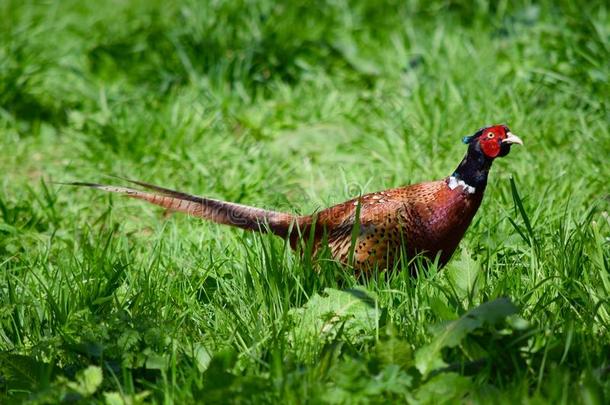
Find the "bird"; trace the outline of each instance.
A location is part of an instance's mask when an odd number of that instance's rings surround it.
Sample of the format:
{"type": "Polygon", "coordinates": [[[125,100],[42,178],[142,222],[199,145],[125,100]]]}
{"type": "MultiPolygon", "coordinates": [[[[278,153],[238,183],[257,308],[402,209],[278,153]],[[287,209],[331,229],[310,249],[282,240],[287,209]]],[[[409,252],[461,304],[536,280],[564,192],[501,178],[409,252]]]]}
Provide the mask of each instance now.
{"type": "Polygon", "coordinates": [[[300,215],[263,209],[236,203],[198,196],[134,180],[123,179],[139,187],[138,188],[83,182],[61,183],[76,186],[82,186],[120,194],[217,223],[253,231],[274,234],[289,241],[294,250],[305,241],[314,241],[309,253],[315,255],[327,246],[333,259],[354,269],[358,274],[369,273],[374,269],[383,270],[397,268],[405,257],[411,261],[407,267],[414,265],[413,257],[422,256],[442,267],[450,260],[481,204],[485,192],[489,172],[494,160],[509,154],[512,144],[523,145],[523,141],[504,124],[486,126],[461,139],[467,146],[466,154],[452,174],[439,180],[423,182],[366,194],[308,215],[300,215]]]}

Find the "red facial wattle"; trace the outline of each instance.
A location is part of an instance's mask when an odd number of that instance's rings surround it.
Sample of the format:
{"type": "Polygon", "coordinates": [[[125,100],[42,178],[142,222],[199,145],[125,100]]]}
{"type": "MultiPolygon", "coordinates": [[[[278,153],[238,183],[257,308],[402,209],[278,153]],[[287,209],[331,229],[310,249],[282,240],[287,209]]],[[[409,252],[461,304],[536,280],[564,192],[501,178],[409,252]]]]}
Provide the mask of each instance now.
{"type": "MultiPolygon", "coordinates": [[[[480,143],[481,149],[486,156],[490,158],[494,158],[498,156],[500,152],[501,148],[501,141],[496,135],[492,138],[481,139],[480,143]]],[[[486,137],[485,133],[483,136],[486,137]]]]}

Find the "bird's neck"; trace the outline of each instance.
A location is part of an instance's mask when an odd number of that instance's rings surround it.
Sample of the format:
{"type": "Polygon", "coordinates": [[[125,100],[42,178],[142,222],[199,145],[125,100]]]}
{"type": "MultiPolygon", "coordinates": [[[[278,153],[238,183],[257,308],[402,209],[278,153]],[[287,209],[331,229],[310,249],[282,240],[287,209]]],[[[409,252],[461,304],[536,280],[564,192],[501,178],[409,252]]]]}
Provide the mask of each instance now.
{"type": "Polygon", "coordinates": [[[459,185],[465,185],[464,187],[472,193],[483,192],[486,186],[489,171],[493,160],[485,156],[477,145],[471,145],[466,155],[457,168],[451,176],[454,180],[450,179],[450,187],[452,184],[459,185]]]}

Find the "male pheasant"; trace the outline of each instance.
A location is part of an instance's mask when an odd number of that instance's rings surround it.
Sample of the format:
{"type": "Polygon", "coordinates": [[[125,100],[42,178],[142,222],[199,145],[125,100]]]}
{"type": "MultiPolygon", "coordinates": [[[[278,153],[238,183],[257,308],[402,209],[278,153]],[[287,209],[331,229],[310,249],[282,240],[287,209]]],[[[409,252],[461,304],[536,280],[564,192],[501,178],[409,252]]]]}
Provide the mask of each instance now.
{"type": "Polygon", "coordinates": [[[512,144],[523,144],[520,138],[511,133],[506,125],[494,125],[478,130],[474,135],[462,138],[469,147],[466,155],[451,176],[438,180],[400,187],[364,195],[307,216],[299,216],[288,213],[277,212],[188,194],[136,181],[131,182],[150,191],[142,191],[131,188],[80,182],[68,184],[95,188],[147,201],[174,211],[179,211],[215,222],[254,231],[270,232],[283,238],[288,238],[293,248],[313,235],[314,253],[327,243],[333,258],[341,262],[351,265],[359,272],[374,268],[383,269],[392,268],[403,255],[410,257],[420,254],[431,260],[438,260],[439,267],[445,265],[453,254],[480,205],[485,191],[489,170],[495,158],[508,155],[512,144]]]}

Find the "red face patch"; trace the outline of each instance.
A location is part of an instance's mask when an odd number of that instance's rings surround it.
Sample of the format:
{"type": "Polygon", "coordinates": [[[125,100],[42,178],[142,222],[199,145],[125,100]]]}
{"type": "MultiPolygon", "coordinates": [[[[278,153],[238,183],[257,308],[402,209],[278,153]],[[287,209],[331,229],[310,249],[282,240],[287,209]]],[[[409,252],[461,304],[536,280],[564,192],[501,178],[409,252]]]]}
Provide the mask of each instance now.
{"type": "Polygon", "coordinates": [[[506,138],[506,131],[504,125],[499,125],[491,127],[485,129],[478,139],[481,149],[486,156],[490,158],[496,158],[500,152],[501,146],[502,141],[506,138]]]}

